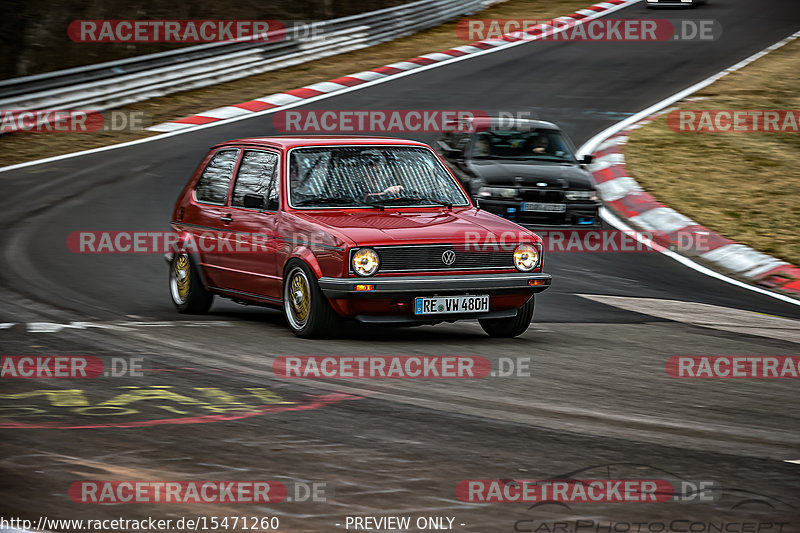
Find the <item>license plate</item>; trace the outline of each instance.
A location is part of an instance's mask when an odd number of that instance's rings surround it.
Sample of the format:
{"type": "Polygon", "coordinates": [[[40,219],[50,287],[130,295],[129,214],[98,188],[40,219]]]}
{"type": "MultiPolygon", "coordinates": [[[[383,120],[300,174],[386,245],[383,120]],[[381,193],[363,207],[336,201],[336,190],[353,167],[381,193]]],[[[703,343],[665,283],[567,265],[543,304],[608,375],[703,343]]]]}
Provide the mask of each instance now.
{"type": "Polygon", "coordinates": [[[566,211],[566,204],[560,203],[544,203],[530,202],[522,203],[522,211],[531,212],[553,212],[562,213],[566,211]]]}
{"type": "Polygon", "coordinates": [[[489,295],[464,295],[462,296],[422,297],[415,298],[415,315],[445,314],[458,313],[480,313],[489,311],[489,295]]]}

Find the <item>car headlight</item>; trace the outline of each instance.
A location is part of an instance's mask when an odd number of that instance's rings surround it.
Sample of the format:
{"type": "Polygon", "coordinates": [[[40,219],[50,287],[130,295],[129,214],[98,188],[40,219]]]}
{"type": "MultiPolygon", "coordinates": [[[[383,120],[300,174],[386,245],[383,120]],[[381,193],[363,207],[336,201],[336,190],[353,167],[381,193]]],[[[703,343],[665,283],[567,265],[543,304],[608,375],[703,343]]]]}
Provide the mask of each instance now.
{"type": "Polygon", "coordinates": [[[514,198],[517,193],[516,189],[512,188],[490,187],[480,187],[478,190],[478,196],[489,197],[514,198]]]}
{"type": "Polygon", "coordinates": [[[597,194],[595,190],[585,190],[581,191],[565,191],[565,198],[570,201],[583,200],[597,200],[597,194]]]}
{"type": "Polygon", "coordinates": [[[539,253],[535,245],[528,244],[521,244],[514,250],[514,263],[517,270],[524,272],[529,272],[535,268],[539,260],[539,253]]]}
{"type": "Polygon", "coordinates": [[[376,272],[379,266],[379,256],[372,248],[362,248],[354,253],[351,261],[354,272],[360,276],[371,276],[376,272]]]}

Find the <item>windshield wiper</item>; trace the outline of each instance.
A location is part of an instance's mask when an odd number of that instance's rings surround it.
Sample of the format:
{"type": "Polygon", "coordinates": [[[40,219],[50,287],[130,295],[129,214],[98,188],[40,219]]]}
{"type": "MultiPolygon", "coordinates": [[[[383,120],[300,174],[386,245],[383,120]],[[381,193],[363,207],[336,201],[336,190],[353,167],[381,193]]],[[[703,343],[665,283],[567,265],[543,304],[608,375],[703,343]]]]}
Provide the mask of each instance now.
{"type": "Polygon", "coordinates": [[[419,197],[394,197],[392,198],[388,198],[377,200],[368,200],[367,203],[378,207],[383,207],[391,205],[404,204],[411,204],[427,202],[428,203],[444,206],[450,208],[452,207],[452,203],[447,202],[434,199],[419,197]]]}
{"type": "Polygon", "coordinates": [[[419,199],[421,200],[436,204],[449,208],[453,208],[453,204],[450,202],[429,198],[423,198],[419,199]]]}
{"type": "Polygon", "coordinates": [[[333,196],[329,197],[316,197],[303,200],[294,203],[294,205],[299,206],[317,205],[324,204],[345,205],[350,204],[362,206],[367,205],[371,206],[372,205],[350,197],[340,197],[333,196]]]}
{"type": "Polygon", "coordinates": [[[533,154],[529,156],[522,156],[510,157],[511,159],[526,160],[530,160],[534,161],[539,160],[544,160],[561,162],[568,163],[572,162],[571,160],[559,156],[545,155],[541,155],[533,154]]]}

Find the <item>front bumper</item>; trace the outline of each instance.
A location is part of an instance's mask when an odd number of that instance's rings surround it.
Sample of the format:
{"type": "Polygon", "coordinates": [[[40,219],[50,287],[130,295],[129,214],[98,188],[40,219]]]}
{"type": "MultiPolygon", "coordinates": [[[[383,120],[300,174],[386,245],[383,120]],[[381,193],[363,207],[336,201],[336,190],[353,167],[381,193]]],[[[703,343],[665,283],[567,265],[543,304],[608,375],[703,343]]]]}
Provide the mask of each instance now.
{"type": "Polygon", "coordinates": [[[414,276],[359,278],[340,278],[322,277],[318,281],[321,290],[328,299],[347,298],[391,298],[395,297],[455,294],[477,291],[490,294],[534,294],[544,291],[550,286],[552,278],[549,274],[537,273],[518,273],[430,276],[414,276]],[[356,291],[356,285],[371,284],[375,289],[367,291],[356,291]],[[534,282],[542,283],[538,285],[530,285],[534,282]]]}
{"type": "Polygon", "coordinates": [[[600,226],[599,208],[602,204],[598,201],[586,202],[566,202],[565,212],[544,212],[522,211],[522,201],[480,197],[479,200],[481,209],[497,215],[522,225],[541,226],[571,226],[591,228],[600,226]]]}

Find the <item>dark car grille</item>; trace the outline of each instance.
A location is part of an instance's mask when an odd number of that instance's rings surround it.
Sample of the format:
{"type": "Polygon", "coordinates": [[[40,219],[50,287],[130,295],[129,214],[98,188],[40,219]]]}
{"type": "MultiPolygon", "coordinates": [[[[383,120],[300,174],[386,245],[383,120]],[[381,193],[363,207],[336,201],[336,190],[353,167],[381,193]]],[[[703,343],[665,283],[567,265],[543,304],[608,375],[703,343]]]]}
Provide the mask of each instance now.
{"type": "Polygon", "coordinates": [[[494,249],[469,250],[463,245],[438,244],[436,245],[415,245],[374,247],[380,257],[379,273],[425,271],[437,271],[514,268],[513,259],[513,249],[503,250],[498,247],[494,249]],[[443,254],[448,251],[452,251],[456,254],[454,264],[448,265],[443,262],[443,254]]]}
{"type": "Polygon", "coordinates": [[[565,201],[562,190],[544,189],[523,189],[519,191],[520,198],[524,201],[551,203],[560,203],[565,201]]]}

